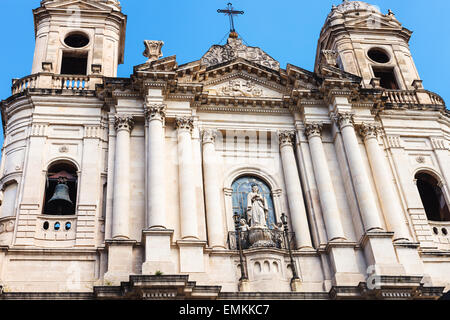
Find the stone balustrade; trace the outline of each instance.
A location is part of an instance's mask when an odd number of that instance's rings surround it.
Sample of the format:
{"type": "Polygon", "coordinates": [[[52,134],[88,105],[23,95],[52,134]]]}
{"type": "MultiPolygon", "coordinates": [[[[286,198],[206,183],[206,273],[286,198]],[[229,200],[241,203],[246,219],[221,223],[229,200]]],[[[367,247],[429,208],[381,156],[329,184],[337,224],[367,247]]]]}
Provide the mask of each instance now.
{"type": "Polygon", "coordinates": [[[421,90],[383,90],[383,96],[386,100],[386,104],[396,106],[403,106],[424,105],[428,105],[445,106],[445,101],[437,94],[426,90],[421,89],[421,90]]]}
{"type": "Polygon", "coordinates": [[[52,89],[75,90],[95,90],[95,85],[103,83],[103,77],[98,75],[66,75],[43,73],[32,74],[21,79],[14,79],[12,86],[12,94],[14,95],[23,92],[28,89],[33,89],[37,88],[42,89],[52,89]]]}

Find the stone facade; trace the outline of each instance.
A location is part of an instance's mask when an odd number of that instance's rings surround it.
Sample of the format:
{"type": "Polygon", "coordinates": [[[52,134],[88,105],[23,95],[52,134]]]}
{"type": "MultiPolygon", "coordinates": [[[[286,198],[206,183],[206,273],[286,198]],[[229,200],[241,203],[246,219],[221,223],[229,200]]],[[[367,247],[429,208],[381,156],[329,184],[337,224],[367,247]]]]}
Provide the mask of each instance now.
{"type": "Polygon", "coordinates": [[[332,8],[320,35],[314,73],[289,64],[284,68],[260,48],[244,46],[241,39],[230,37],[226,46],[215,45],[199,60],[179,66],[175,57],[162,57],[163,42],[146,40],[144,54],[148,61],[135,67],[131,78],[117,78],[117,67],[123,60],[126,19],[117,0],[44,0],[35,12],[36,46],[32,75],[13,81],[12,96],[2,102],[1,109],[5,136],[0,169],[0,283],[3,289],[0,299],[171,299],[176,298],[199,299],[343,299],[350,298],[405,299],[436,299],[450,289],[450,217],[445,216],[445,205],[450,205],[450,115],[441,97],[423,88],[407,44],[412,32],[402,26],[393,13],[382,14],[374,7],[359,1],[346,1],[332,8]],[[430,212],[419,190],[424,176],[437,182],[432,189],[440,195],[441,219],[430,219],[430,212]],[[63,183],[73,206],[52,208],[52,201],[63,183]]]}

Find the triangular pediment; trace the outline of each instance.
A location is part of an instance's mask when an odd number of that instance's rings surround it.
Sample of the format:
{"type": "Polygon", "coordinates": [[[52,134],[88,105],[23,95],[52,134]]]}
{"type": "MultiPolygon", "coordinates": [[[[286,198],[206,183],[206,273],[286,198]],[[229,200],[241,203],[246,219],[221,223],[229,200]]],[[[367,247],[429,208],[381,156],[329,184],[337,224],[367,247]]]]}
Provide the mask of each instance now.
{"type": "Polygon", "coordinates": [[[100,3],[87,0],[68,0],[70,1],[56,2],[47,4],[46,7],[48,9],[63,9],[72,10],[72,11],[76,8],[80,10],[94,10],[111,11],[111,7],[105,4],[100,3]]]}

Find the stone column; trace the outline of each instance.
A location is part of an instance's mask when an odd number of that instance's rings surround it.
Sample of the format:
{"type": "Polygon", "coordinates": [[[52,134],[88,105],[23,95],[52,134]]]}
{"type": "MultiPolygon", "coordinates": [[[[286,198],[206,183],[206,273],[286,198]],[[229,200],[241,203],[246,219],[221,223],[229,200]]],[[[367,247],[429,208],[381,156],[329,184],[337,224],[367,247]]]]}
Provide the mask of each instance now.
{"type": "Polygon", "coordinates": [[[165,212],[165,178],[166,180],[164,169],[165,158],[164,153],[164,123],[166,106],[162,104],[155,104],[151,105],[146,105],[145,114],[148,124],[147,139],[148,147],[147,162],[148,166],[147,171],[148,176],[147,179],[147,226],[149,229],[156,228],[160,228],[165,229],[166,225],[165,212]]]}
{"type": "Polygon", "coordinates": [[[394,234],[394,241],[403,240],[408,240],[410,237],[403,215],[403,211],[393,185],[392,179],[388,173],[389,169],[382,151],[379,146],[377,135],[378,127],[375,125],[363,124],[360,129],[360,133],[364,139],[365,144],[376,187],[380,198],[382,209],[386,217],[388,223],[394,234]]]}
{"type": "Polygon", "coordinates": [[[305,133],[308,138],[317,186],[319,192],[319,196],[328,237],[328,241],[346,238],[344,233],[337,201],[324,150],[321,137],[322,131],[322,124],[316,123],[308,124],[307,123],[305,133]]]}
{"type": "Polygon", "coordinates": [[[194,171],[192,145],[191,132],[193,129],[193,118],[189,117],[184,117],[176,119],[175,123],[178,130],[178,150],[179,172],[180,211],[181,221],[181,235],[182,239],[190,238],[195,239],[199,239],[197,220],[196,197],[194,183],[194,171]]]}
{"type": "Polygon", "coordinates": [[[295,233],[296,239],[296,244],[298,249],[305,248],[311,248],[312,246],[310,233],[306,211],[303,196],[299,174],[293,148],[293,144],[295,140],[295,131],[287,131],[279,133],[280,150],[287,193],[291,219],[292,229],[295,233]]]}
{"type": "Polygon", "coordinates": [[[364,168],[364,163],[360,151],[359,145],[355,131],[353,121],[353,114],[349,113],[339,113],[335,118],[340,128],[343,140],[345,150],[349,165],[355,191],[366,232],[373,230],[383,230],[382,223],[376,207],[376,202],[369,183],[369,178],[364,168]]]}
{"type": "Polygon", "coordinates": [[[129,239],[129,226],[130,182],[130,135],[133,128],[133,117],[129,115],[116,115],[115,119],[116,139],[115,175],[114,180],[113,218],[112,229],[112,235],[113,239],[129,239]]]}
{"type": "Polygon", "coordinates": [[[216,130],[204,130],[202,139],[203,147],[203,161],[204,183],[205,197],[206,207],[207,225],[209,245],[212,248],[225,248],[225,233],[223,212],[222,207],[221,190],[218,178],[218,162],[215,147],[216,130]]]}

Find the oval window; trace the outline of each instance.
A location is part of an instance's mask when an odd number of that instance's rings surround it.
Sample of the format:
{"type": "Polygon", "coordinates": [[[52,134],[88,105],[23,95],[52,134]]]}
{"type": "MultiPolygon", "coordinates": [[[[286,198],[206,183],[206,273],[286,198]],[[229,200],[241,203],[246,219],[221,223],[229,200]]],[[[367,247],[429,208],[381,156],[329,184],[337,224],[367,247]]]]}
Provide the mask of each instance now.
{"type": "Polygon", "coordinates": [[[70,222],[66,222],[65,226],[65,230],[70,230],[72,225],[71,224],[70,222]]]}
{"type": "Polygon", "coordinates": [[[43,229],[46,230],[50,229],[49,228],[49,222],[47,221],[45,221],[43,225],[43,229]]]}
{"type": "Polygon", "coordinates": [[[61,226],[59,222],[57,222],[54,224],[54,228],[57,232],[59,230],[61,226]]]}
{"type": "Polygon", "coordinates": [[[67,36],[64,41],[67,46],[74,48],[81,48],[87,46],[89,43],[89,39],[85,34],[79,33],[72,33],[67,36]]]}
{"type": "Polygon", "coordinates": [[[386,63],[390,61],[390,58],[388,54],[383,50],[376,48],[368,50],[368,54],[369,58],[374,61],[380,63],[386,63]]]}

